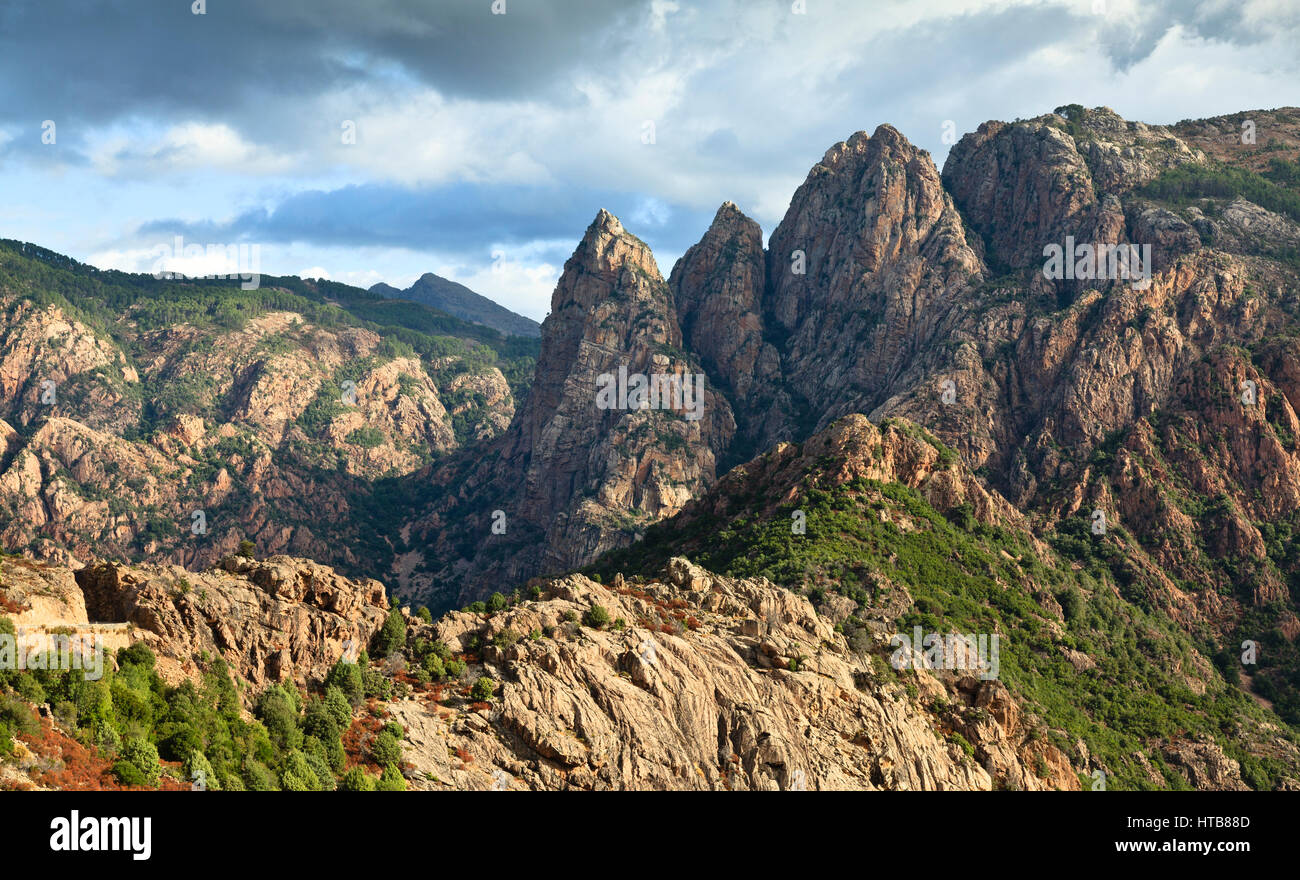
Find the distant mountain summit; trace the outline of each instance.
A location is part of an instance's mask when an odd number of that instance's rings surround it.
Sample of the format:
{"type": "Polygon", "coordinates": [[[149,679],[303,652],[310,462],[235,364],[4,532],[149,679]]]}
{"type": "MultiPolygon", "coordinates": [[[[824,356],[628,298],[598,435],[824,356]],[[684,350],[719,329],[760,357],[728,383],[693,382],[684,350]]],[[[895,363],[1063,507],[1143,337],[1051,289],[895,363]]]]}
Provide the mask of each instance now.
{"type": "Polygon", "coordinates": [[[386,297],[407,299],[441,310],[461,319],[481,324],[507,334],[535,338],[541,335],[541,324],[513,312],[460,284],[427,272],[405,291],[381,282],[371,287],[369,291],[386,297]]]}

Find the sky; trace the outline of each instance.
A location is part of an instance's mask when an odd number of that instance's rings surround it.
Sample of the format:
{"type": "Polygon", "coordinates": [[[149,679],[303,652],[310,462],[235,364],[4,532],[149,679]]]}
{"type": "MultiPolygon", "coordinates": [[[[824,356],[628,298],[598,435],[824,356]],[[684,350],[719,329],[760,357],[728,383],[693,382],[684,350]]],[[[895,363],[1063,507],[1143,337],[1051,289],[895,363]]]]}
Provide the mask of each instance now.
{"type": "Polygon", "coordinates": [[[166,259],[178,245],[255,245],[262,273],[323,277],[367,287],[382,280],[403,289],[426,271],[454,279],[528,317],[543,319],[562,266],[601,207],[652,246],[663,274],[703,234],[721,202],[731,199],[769,234],[810,169],[836,141],[889,122],[942,165],[952,139],[987,120],[1035,117],[1066,103],[1111,107],[1126,118],[1159,123],[1300,104],[1300,0],[1063,0],[1057,3],[941,0],[231,0],[0,0],[0,236],[39,244],[104,269],[204,271],[203,259],[166,259]]]}

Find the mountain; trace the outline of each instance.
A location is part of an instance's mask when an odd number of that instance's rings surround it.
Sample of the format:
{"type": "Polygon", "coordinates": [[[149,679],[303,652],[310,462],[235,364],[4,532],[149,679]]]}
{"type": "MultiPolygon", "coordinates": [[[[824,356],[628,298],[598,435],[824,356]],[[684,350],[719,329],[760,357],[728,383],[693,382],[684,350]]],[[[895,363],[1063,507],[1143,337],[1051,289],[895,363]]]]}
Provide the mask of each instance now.
{"type": "Polygon", "coordinates": [[[214,281],[177,282],[93,269],[30,245],[0,242],[0,535],[6,547],[69,563],[111,557],[208,566],[249,538],[262,552],[296,551],[358,571],[379,553],[390,553],[397,524],[388,497],[394,479],[505,429],[531,374],[536,343],[502,335],[416,304],[391,301],[345,285],[266,277],[257,291],[214,281]]]}
{"type": "Polygon", "coordinates": [[[633,539],[639,528],[673,512],[716,479],[718,458],[735,429],[727,400],[704,380],[699,362],[684,350],[670,292],[646,244],[629,233],[615,217],[602,209],[565,266],[543,327],[542,348],[531,390],[507,431],[483,449],[428,470],[436,501],[411,524],[411,544],[422,557],[420,575],[402,587],[438,608],[458,606],[486,594],[493,585],[516,583],[538,573],[567,571],[633,539]],[[618,395],[603,408],[598,397],[602,376],[616,381],[621,371],[627,375],[687,377],[675,410],[666,396],[660,407],[619,405],[618,395]]]}
{"type": "MultiPolygon", "coordinates": [[[[1110,109],[1068,105],[1030,119],[986,122],[955,143],[942,169],[890,125],[850,135],[814,164],[770,237],[730,201],[664,280],[647,245],[601,210],[566,263],[538,340],[507,335],[420,304],[331,283],[269,278],[260,291],[97,272],[30,245],[0,245],[0,541],[25,555],[4,570],[47,571],[106,626],[127,617],[156,654],[125,654],[126,677],[164,695],[175,663],[189,663],[219,700],[223,674],[244,681],[245,708],[278,724],[279,740],[234,764],[222,750],[207,757],[227,785],[283,785],[301,778],[309,726],[330,788],[354,764],[408,787],[1081,788],[1296,789],[1300,775],[1300,109],[1280,108],[1159,126],[1124,119],[1110,109]],[[997,686],[968,670],[899,668],[891,640],[917,632],[999,636],[997,686]],[[342,577],[376,609],[345,624],[309,612],[307,654],[295,653],[290,625],[253,588],[291,597],[342,577]],[[387,705],[311,725],[298,688],[317,695],[328,677],[387,705]],[[342,646],[317,635],[345,629],[385,659],[337,671],[342,646]],[[208,604],[257,612],[219,639],[208,604]],[[403,761],[378,740],[385,716],[409,733],[403,761]],[[638,660],[649,638],[673,660],[657,670],[638,660]],[[391,594],[434,611],[423,616],[381,608],[391,594]],[[207,515],[207,538],[189,531],[196,509],[207,515]]],[[[138,727],[53,717],[49,737],[94,742],[138,727]]],[[[31,707],[77,702],[52,684],[53,700],[20,677],[9,685],[31,707]]],[[[255,736],[226,717],[225,735],[204,715],[203,738],[255,736]]],[[[46,594],[26,588],[3,599],[11,615],[46,594]]],[[[148,736],[161,747],[175,732],[155,725],[148,736]]],[[[32,725],[11,702],[9,725],[32,725]]]]}
{"type": "Polygon", "coordinates": [[[400,290],[383,283],[372,286],[370,292],[384,297],[404,299],[423,304],[461,319],[493,328],[503,334],[533,338],[541,335],[540,325],[530,319],[510,311],[491,300],[476,293],[465,286],[431,273],[425,273],[409,289],[400,290]]]}

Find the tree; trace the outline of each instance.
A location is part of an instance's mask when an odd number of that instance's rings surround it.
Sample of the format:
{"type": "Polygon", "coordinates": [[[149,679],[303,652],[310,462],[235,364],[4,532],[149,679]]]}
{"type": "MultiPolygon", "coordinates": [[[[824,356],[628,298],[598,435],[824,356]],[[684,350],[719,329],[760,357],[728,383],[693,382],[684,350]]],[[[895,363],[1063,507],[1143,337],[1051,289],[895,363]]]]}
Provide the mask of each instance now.
{"type": "Polygon", "coordinates": [[[327,686],[323,705],[334,721],[340,731],[345,730],[350,724],[352,712],[352,708],[342,690],[335,686],[327,686]]]}
{"type": "Polygon", "coordinates": [[[281,788],[285,791],[316,791],[321,789],[321,782],[304,753],[295,749],[286,756],[280,778],[281,788]]]}
{"type": "Polygon", "coordinates": [[[472,687],[470,694],[471,698],[477,702],[483,702],[490,701],[493,696],[495,688],[495,684],[491,678],[484,676],[478,679],[472,687]]]}
{"type": "Polygon", "coordinates": [[[158,752],[155,746],[147,740],[140,738],[133,738],[123,744],[120,754],[120,763],[124,762],[132,766],[138,771],[145,784],[152,786],[156,786],[161,775],[161,768],[158,752]]]}
{"type": "Polygon", "coordinates": [[[405,620],[399,608],[394,607],[390,611],[382,627],[375,640],[376,651],[381,656],[386,656],[405,647],[407,632],[407,628],[405,620]]]}
{"type": "Polygon", "coordinates": [[[327,695],[330,687],[337,688],[344,696],[351,706],[356,707],[364,701],[364,679],[360,666],[340,659],[331,669],[326,678],[327,695]]]}
{"type": "Polygon", "coordinates": [[[399,763],[402,756],[402,750],[400,742],[390,729],[383,729],[375,738],[371,745],[371,755],[375,762],[382,767],[399,763]]]}
{"type": "Polygon", "coordinates": [[[279,750],[296,749],[301,743],[302,733],[298,726],[298,715],[296,701],[280,685],[271,685],[262,693],[257,702],[254,714],[265,726],[272,741],[279,750]]]}
{"type": "Polygon", "coordinates": [[[143,641],[139,641],[118,650],[117,659],[119,667],[127,665],[140,666],[147,670],[155,669],[156,658],[151,649],[143,641]]]}
{"type": "Polygon", "coordinates": [[[238,546],[238,555],[242,557],[254,558],[256,549],[254,542],[247,539],[242,539],[238,546]]]}
{"type": "Polygon", "coordinates": [[[433,619],[430,610],[425,606],[420,606],[416,612],[416,616],[425,623],[432,623],[433,619]]]}
{"type": "Polygon", "coordinates": [[[393,764],[389,764],[384,770],[374,789],[378,791],[406,791],[406,782],[399,769],[393,764]]]}
{"type": "Polygon", "coordinates": [[[339,791],[375,791],[375,779],[364,772],[359,765],[349,770],[340,781],[338,787],[339,791]]]}
{"type": "Polygon", "coordinates": [[[200,790],[217,791],[221,790],[222,786],[211,764],[202,751],[194,750],[186,759],[183,765],[183,773],[185,777],[194,786],[200,790]]]}

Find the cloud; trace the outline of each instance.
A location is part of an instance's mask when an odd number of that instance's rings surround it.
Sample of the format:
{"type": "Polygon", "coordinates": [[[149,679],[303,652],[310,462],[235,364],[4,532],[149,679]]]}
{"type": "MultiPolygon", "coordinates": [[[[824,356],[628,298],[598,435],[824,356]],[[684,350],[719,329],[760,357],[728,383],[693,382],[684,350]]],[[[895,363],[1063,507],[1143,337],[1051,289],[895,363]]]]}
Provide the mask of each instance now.
{"type": "Polygon", "coordinates": [[[135,233],[134,240],[170,242],[175,234],[197,242],[230,242],[285,243],[301,241],[324,246],[397,247],[459,255],[466,266],[487,266],[496,251],[564,263],[601,206],[621,216],[652,245],[680,253],[693,242],[710,221],[701,213],[671,207],[658,200],[637,194],[605,191],[574,191],[566,188],[511,186],[485,187],[461,183],[421,190],[369,183],[332,190],[297,193],[270,210],[256,209],[224,222],[159,219],[143,224],[135,233]],[[679,215],[690,223],[669,226],[666,219],[679,215]]]}
{"type": "Polygon", "coordinates": [[[833,142],[888,121],[943,163],[945,122],[964,134],[986,120],[1038,115],[1064,103],[1107,104],[1128,118],[1164,122],[1298,102],[1300,10],[1286,0],[977,0],[861,3],[857,0],[816,0],[799,16],[785,0],[506,1],[506,15],[493,15],[491,0],[433,4],[416,0],[294,0],[220,0],[195,17],[187,2],[11,0],[0,7],[0,81],[11,85],[0,108],[0,187],[27,210],[0,212],[0,233],[83,254],[124,255],[180,233],[195,241],[271,243],[294,261],[271,271],[327,266],[336,279],[419,275],[418,258],[459,267],[462,281],[488,269],[497,250],[531,274],[512,279],[536,293],[547,268],[561,266],[599,207],[610,209],[654,248],[663,270],[703,233],[721,201],[733,200],[770,234],[808,170],[833,142]],[[57,119],[58,145],[41,145],[39,125],[57,119]]]}

